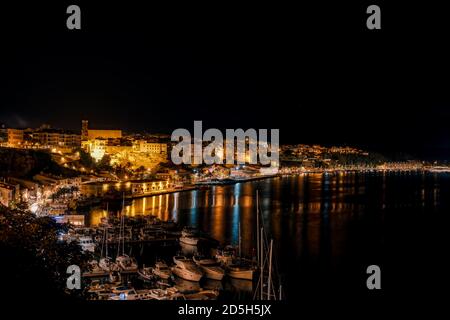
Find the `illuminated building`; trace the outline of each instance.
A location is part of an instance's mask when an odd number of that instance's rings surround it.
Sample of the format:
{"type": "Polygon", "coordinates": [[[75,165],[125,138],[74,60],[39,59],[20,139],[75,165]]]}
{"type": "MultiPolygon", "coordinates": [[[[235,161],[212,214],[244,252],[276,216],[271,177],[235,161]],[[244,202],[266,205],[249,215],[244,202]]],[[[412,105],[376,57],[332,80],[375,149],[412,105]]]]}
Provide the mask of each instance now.
{"type": "Polygon", "coordinates": [[[82,140],[104,139],[118,139],[122,138],[122,130],[116,130],[118,129],[113,130],[91,129],[89,129],[88,124],[88,120],[82,120],[82,124],[81,131],[82,140]]]}
{"type": "Polygon", "coordinates": [[[8,130],[7,128],[8,144],[10,147],[14,147],[22,145],[24,141],[24,130],[20,129],[15,129],[9,128],[8,130]]]}
{"type": "Polygon", "coordinates": [[[120,139],[122,136],[122,131],[120,130],[93,130],[89,129],[88,132],[88,139],[101,139],[99,138],[106,139],[120,139]]]}
{"type": "Polygon", "coordinates": [[[16,185],[11,184],[2,182],[0,182],[0,203],[5,206],[7,207],[11,206],[12,203],[17,202],[20,200],[20,188],[18,184],[16,185]]]}
{"type": "Polygon", "coordinates": [[[135,140],[133,144],[133,149],[138,152],[142,152],[156,154],[167,154],[167,144],[165,143],[148,142],[144,140],[135,140]]]}
{"type": "Polygon", "coordinates": [[[81,139],[80,135],[70,132],[62,130],[54,129],[46,129],[38,131],[32,133],[33,140],[37,142],[42,146],[55,147],[66,147],[75,148],[80,147],[81,143],[81,139]]]}
{"type": "Polygon", "coordinates": [[[98,161],[105,155],[106,150],[107,140],[101,139],[96,139],[91,141],[90,149],[90,153],[91,157],[98,161]]]}

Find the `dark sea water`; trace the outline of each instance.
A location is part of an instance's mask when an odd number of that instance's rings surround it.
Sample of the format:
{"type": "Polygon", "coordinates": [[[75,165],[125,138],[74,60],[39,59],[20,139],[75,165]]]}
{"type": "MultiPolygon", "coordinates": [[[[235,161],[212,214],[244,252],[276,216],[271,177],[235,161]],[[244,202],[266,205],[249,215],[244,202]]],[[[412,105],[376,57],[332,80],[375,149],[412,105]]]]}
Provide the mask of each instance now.
{"type": "MultiPolygon", "coordinates": [[[[305,295],[367,295],[366,267],[373,264],[381,267],[383,292],[394,294],[417,289],[439,280],[446,273],[444,260],[443,243],[448,240],[448,217],[450,205],[450,175],[444,174],[391,172],[383,173],[310,174],[275,178],[223,186],[213,186],[207,189],[135,199],[125,210],[127,215],[152,214],[164,220],[173,219],[180,224],[198,227],[222,243],[238,245],[240,222],[242,235],[242,248],[245,255],[252,255],[256,246],[256,193],[258,189],[261,212],[265,228],[270,238],[274,239],[274,256],[276,268],[287,300],[292,300],[305,295]]],[[[95,225],[107,212],[101,209],[94,209],[90,214],[90,224],[95,225]]]]}

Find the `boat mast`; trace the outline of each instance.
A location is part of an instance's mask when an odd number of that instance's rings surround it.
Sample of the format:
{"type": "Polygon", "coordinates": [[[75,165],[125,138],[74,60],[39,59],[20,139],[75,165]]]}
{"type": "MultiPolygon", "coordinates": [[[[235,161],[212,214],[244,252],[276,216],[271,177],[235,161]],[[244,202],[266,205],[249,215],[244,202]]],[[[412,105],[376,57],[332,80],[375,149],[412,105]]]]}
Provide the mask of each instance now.
{"type": "Polygon", "coordinates": [[[268,286],[267,295],[269,301],[271,296],[271,291],[272,273],[272,253],[273,243],[273,239],[271,239],[270,243],[269,260],[269,267],[268,282],[268,286]]]}
{"type": "Polygon", "coordinates": [[[263,296],[264,292],[263,288],[264,278],[264,260],[263,255],[264,257],[263,248],[264,250],[263,241],[263,236],[262,238],[263,233],[263,229],[261,226],[260,233],[260,275],[260,299],[263,300],[263,296]]]}
{"type": "Polygon", "coordinates": [[[104,240],[104,242],[106,247],[106,251],[105,254],[106,254],[105,258],[108,258],[108,242],[106,241],[108,241],[107,237],[108,239],[107,226],[105,229],[104,240]]]}
{"type": "Polygon", "coordinates": [[[279,295],[278,297],[275,288],[274,290],[273,277],[272,273],[273,271],[273,239],[270,239],[270,243],[267,243],[267,236],[264,231],[264,223],[260,223],[260,218],[263,219],[264,218],[259,216],[259,193],[257,189],[257,266],[260,270],[259,280],[254,293],[254,299],[258,297],[259,294],[259,300],[273,300],[282,299],[282,287],[279,283],[279,295]],[[264,285],[267,285],[267,290],[264,289],[264,285]],[[269,250],[265,253],[265,247],[269,250]],[[268,264],[265,264],[267,259],[268,264]],[[266,277],[267,283],[265,280],[266,277]]]}
{"type": "Polygon", "coordinates": [[[103,256],[104,241],[105,235],[105,230],[104,230],[102,238],[101,251],[101,259],[103,256]]]}
{"type": "Polygon", "coordinates": [[[257,240],[257,263],[260,263],[260,252],[259,248],[260,242],[259,237],[260,239],[259,222],[259,192],[260,191],[256,190],[256,218],[257,240]]]}
{"type": "MultiPolygon", "coordinates": [[[[105,248],[105,258],[109,257],[108,256],[108,249],[107,236],[107,232],[108,224],[106,224],[104,231],[104,235],[102,247],[104,244],[105,248]]],[[[108,208],[109,202],[107,202],[106,209],[106,215],[108,218],[108,208]]],[[[102,249],[102,255],[103,253],[103,247],[102,249]]]]}
{"type": "Polygon", "coordinates": [[[125,233],[124,226],[125,228],[124,219],[124,204],[125,192],[123,193],[122,208],[122,255],[126,254],[125,253],[124,245],[125,243],[125,236],[124,238],[125,233]]]}
{"type": "MultiPolygon", "coordinates": [[[[120,250],[121,252],[122,233],[123,216],[124,200],[124,192],[123,194],[122,207],[120,213],[119,230],[119,239],[117,249],[117,254],[116,259],[121,255],[120,250]]],[[[124,247],[124,244],[123,245],[124,247]]]]}

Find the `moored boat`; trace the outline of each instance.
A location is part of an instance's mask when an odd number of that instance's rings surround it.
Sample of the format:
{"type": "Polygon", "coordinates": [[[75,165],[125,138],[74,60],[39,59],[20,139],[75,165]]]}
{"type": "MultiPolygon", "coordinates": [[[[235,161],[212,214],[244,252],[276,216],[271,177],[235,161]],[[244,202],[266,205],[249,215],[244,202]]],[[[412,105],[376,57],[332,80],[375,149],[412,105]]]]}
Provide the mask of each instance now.
{"type": "Polygon", "coordinates": [[[190,227],[184,227],[182,231],[181,232],[181,236],[184,237],[194,237],[198,235],[199,231],[197,229],[190,227]]]}
{"type": "Polygon", "coordinates": [[[211,265],[200,265],[201,270],[204,272],[205,277],[214,280],[222,280],[225,274],[225,273],[224,269],[219,266],[211,265]]]}
{"type": "Polygon", "coordinates": [[[154,268],[152,268],[152,270],[153,274],[161,278],[162,279],[169,279],[172,275],[172,273],[170,269],[165,262],[161,261],[157,261],[154,268]]]}
{"type": "Polygon", "coordinates": [[[250,266],[249,266],[238,264],[234,265],[229,265],[227,268],[227,275],[232,278],[249,280],[253,280],[255,273],[256,269],[250,266]]]}
{"type": "Polygon", "coordinates": [[[105,271],[99,266],[99,264],[97,260],[90,260],[88,264],[88,268],[87,272],[83,273],[83,276],[93,277],[98,276],[104,275],[105,271]]]}
{"type": "Polygon", "coordinates": [[[217,253],[215,256],[216,260],[223,266],[228,266],[232,264],[235,257],[235,255],[234,250],[227,248],[226,249],[220,250],[219,249],[217,253]]]}
{"type": "Polygon", "coordinates": [[[202,290],[198,292],[190,294],[185,294],[185,296],[186,300],[216,300],[219,294],[219,291],[217,290],[202,290]]]}
{"type": "Polygon", "coordinates": [[[198,237],[188,236],[181,236],[179,239],[180,242],[186,244],[190,245],[195,246],[198,244],[199,239],[198,237]]]}
{"type": "Polygon", "coordinates": [[[139,276],[145,280],[149,280],[149,281],[154,279],[153,268],[149,267],[143,267],[143,268],[138,270],[137,272],[139,276]]]}
{"type": "Polygon", "coordinates": [[[195,263],[199,266],[204,273],[205,277],[210,279],[217,280],[222,280],[225,274],[225,270],[219,266],[216,260],[211,258],[208,258],[200,256],[194,256],[193,259],[195,263]]]}
{"type": "Polygon", "coordinates": [[[190,259],[185,258],[187,257],[181,256],[176,256],[173,258],[176,265],[172,268],[172,272],[177,276],[183,279],[191,281],[198,281],[202,278],[203,274],[202,270],[190,259]]]}
{"type": "Polygon", "coordinates": [[[82,250],[85,251],[94,252],[96,246],[91,236],[81,236],[78,238],[78,242],[82,250]]]}
{"type": "Polygon", "coordinates": [[[193,258],[193,260],[196,264],[201,265],[212,265],[217,264],[217,261],[213,258],[209,258],[199,255],[194,255],[193,258]]]}
{"type": "Polygon", "coordinates": [[[120,268],[124,271],[128,271],[131,272],[136,271],[138,270],[138,266],[136,261],[135,259],[128,256],[129,255],[123,254],[125,255],[121,255],[116,258],[116,262],[120,268]]]}
{"type": "Polygon", "coordinates": [[[99,266],[104,272],[110,272],[119,271],[120,269],[118,265],[114,262],[112,260],[110,257],[105,257],[100,259],[99,266]]]}

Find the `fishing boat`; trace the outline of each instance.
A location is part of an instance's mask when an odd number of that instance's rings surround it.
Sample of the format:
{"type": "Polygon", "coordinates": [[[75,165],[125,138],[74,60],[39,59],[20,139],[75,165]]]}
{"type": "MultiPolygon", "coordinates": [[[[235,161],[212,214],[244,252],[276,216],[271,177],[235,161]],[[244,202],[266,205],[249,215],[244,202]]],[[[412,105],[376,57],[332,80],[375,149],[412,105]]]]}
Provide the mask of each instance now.
{"type": "Polygon", "coordinates": [[[211,258],[207,258],[199,256],[194,256],[194,261],[200,268],[203,271],[206,278],[216,280],[222,280],[225,274],[225,270],[219,266],[217,261],[211,258]]]}
{"type": "Polygon", "coordinates": [[[186,257],[182,256],[175,256],[174,259],[175,264],[176,264],[172,269],[173,274],[183,279],[191,281],[198,281],[202,278],[203,274],[202,270],[198,267],[196,265],[191,259],[187,259],[186,257]]]}
{"type": "Polygon", "coordinates": [[[80,236],[78,239],[78,243],[83,251],[95,252],[95,247],[96,247],[92,237],[88,236],[80,236]]]}
{"type": "Polygon", "coordinates": [[[185,296],[186,300],[216,300],[219,294],[219,291],[217,290],[202,290],[198,292],[190,294],[185,294],[185,296]]]}
{"type": "Polygon", "coordinates": [[[140,290],[130,289],[129,291],[123,292],[119,294],[109,297],[109,300],[152,300],[154,299],[154,295],[153,290],[140,290]]]}
{"type": "Polygon", "coordinates": [[[200,265],[200,267],[204,274],[206,278],[212,279],[213,280],[217,280],[221,281],[223,278],[225,274],[225,270],[219,266],[217,265],[200,265]]]}
{"type": "Polygon", "coordinates": [[[138,266],[136,260],[133,258],[132,258],[125,254],[122,254],[116,258],[116,262],[120,268],[124,271],[132,272],[138,270],[138,266]]]}
{"type": "Polygon", "coordinates": [[[176,265],[185,263],[189,263],[191,260],[186,257],[187,256],[178,255],[173,257],[173,261],[176,265]]]}
{"type": "Polygon", "coordinates": [[[109,282],[113,284],[120,284],[122,279],[119,271],[111,271],[109,274],[109,282]]]}
{"type": "Polygon", "coordinates": [[[232,264],[227,267],[227,275],[232,278],[248,280],[253,280],[253,278],[255,274],[256,268],[242,264],[232,264]]]}
{"type": "Polygon", "coordinates": [[[191,227],[184,227],[182,231],[181,232],[181,236],[184,237],[194,237],[198,235],[199,233],[200,232],[196,229],[191,227]]]}
{"type": "Polygon", "coordinates": [[[126,285],[118,285],[120,286],[115,286],[111,287],[111,292],[115,294],[127,293],[135,291],[133,290],[135,289],[131,287],[126,285]]]}
{"type": "Polygon", "coordinates": [[[180,242],[186,244],[190,245],[195,246],[198,244],[199,239],[198,237],[190,236],[181,236],[179,239],[180,242]]]}
{"type": "Polygon", "coordinates": [[[149,267],[143,267],[143,268],[138,270],[138,275],[145,280],[146,280],[150,281],[154,279],[153,268],[149,267]]]}
{"type": "Polygon", "coordinates": [[[171,288],[163,289],[153,289],[149,290],[150,292],[151,299],[156,300],[183,300],[185,299],[184,295],[179,292],[178,291],[175,287],[169,287],[171,288]]]}
{"type": "Polygon", "coordinates": [[[181,248],[181,252],[183,255],[192,256],[198,254],[198,250],[197,246],[191,245],[186,244],[182,242],[179,242],[180,248],[181,248]]]}
{"type": "Polygon", "coordinates": [[[216,260],[223,266],[227,266],[232,264],[235,257],[235,251],[234,247],[228,246],[223,249],[219,250],[218,249],[215,256],[216,260]]]}
{"type": "Polygon", "coordinates": [[[87,293],[96,293],[109,290],[110,289],[108,284],[103,284],[98,280],[93,280],[88,287],[87,293]]]}
{"type": "Polygon", "coordinates": [[[166,280],[170,278],[172,275],[172,273],[170,269],[165,262],[161,261],[157,261],[154,268],[152,270],[153,274],[161,278],[166,280]]]}
{"type": "Polygon", "coordinates": [[[194,255],[193,257],[193,261],[198,265],[212,265],[217,264],[217,261],[213,258],[209,258],[204,256],[198,255],[194,255]]]}
{"type": "Polygon", "coordinates": [[[100,259],[99,266],[104,272],[108,272],[119,271],[120,269],[118,265],[109,257],[105,257],[100,259]]]}
{"type": "Polygon", "coordinates": [[[104,275],[105,271],[100,267],[98,261],[96,260],[92,260],[88,262],[88,271],[84,273],[83,272],[83,276],[88,277],[92,277],[104,275]]]}

